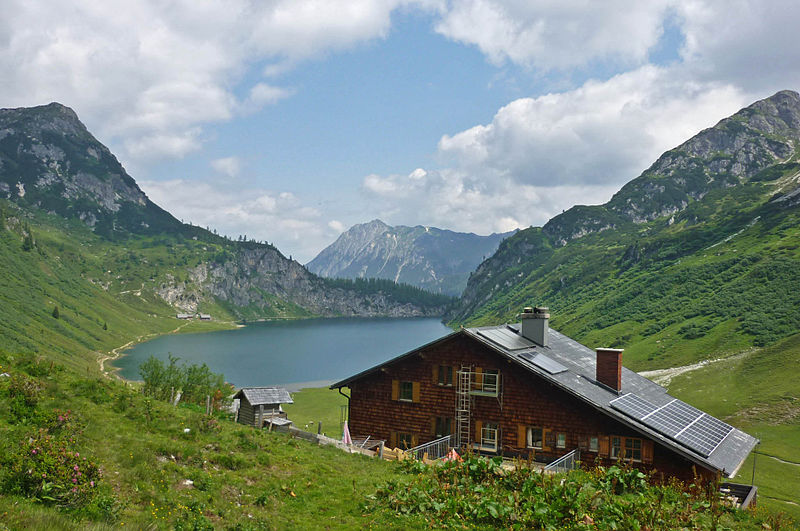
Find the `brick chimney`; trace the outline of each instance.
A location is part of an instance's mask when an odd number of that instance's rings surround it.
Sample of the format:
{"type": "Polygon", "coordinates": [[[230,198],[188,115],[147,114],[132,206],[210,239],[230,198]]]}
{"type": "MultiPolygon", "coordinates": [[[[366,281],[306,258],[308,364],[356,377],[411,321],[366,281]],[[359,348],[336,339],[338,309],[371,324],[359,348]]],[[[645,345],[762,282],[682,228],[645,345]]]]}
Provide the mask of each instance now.
{"type": "Polygon", "coordinates": [[[604,348],[598,348],[596,351],[596,380],[618,392],[621,390],[622,349],[604,348]]]}
{"type": "Polygon", "coordinates": [[[529,307],[525,307],[521,316],[521,335],[526,338],[541,346],[548,346],[549,328],[549,311],[547,307],[539,307],[533,308],[529,307]]]}

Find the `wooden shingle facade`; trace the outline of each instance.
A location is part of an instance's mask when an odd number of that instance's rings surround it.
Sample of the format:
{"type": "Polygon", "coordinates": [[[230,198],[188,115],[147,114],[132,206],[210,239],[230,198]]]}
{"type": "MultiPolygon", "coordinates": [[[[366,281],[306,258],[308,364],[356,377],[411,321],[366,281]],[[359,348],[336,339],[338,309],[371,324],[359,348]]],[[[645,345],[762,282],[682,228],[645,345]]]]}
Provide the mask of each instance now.
{"type": "Polygon", "coordinates": [[[350,387],[349,422],[351,433],[386,440],[389,447],[411,447],[450,434],[458,446],[493,455],[514,456],[550,462],[578,448],[583,463],[608,465],[624,458],[642,468],[651,469],[682,479],[691,479],[695,472],[710,478],[719,473],[734,474],[757,440],[734,428],[709,457],[700,455],[625,415],[614,407],[619,397],[634,394],[661,405],[675,403],[662,387],[621,367],[621,351],[606,348],[597,353],[552,330],[545,323],[544,337],[528,333],[546,345],[539,344],[521,335],[521,325],[464,329],[333,385],[332,388],[350,387]]]}

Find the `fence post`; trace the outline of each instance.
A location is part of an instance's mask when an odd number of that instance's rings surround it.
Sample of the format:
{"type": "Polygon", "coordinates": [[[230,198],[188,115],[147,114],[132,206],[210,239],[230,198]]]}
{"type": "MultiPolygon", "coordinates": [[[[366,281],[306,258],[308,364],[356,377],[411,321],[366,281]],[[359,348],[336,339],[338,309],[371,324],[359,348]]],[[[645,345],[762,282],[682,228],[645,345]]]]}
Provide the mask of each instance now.
{"type": "Polygon", "coordinates": [[[318,435],[321,435],[322,431],[322,422],[320,421],[318,421],[318,435]]]}
{"type": "Polygon", "coordinates": [[[210,395],[207,395],[206,400],[206,415],[210,415],[210,395]]]}

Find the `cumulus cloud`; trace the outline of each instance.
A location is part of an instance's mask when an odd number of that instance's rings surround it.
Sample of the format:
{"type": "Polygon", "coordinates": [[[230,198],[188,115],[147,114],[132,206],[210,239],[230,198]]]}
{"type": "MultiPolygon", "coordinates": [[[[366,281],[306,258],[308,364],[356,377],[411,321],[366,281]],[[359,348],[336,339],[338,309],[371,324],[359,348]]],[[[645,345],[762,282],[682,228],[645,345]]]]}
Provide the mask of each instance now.
{"type": "Polygon", "coordinates": [[[370,176],[364,179],[362,190],[369,200],[374,215],[390,223],[399,224],[422,224],[449,228],[454,230],[487,234],[491,232],[505,232],[520,227],[541,224],[576,202],[588,202],[599,196],[610,196],[615,187],[602,184],[588,186],[560,185],[544,188],[521,183],[509,178],[481,179],[459,170],[447,169],[426,171],[422,178],[417,172],[407,175],[370,176]]]}
{"type": "Polygon", "coordinates": [[[310,260],[345,229],[339,221],[324,222],[322,213],[317,209],[304,203],[291,193],[266,190],[255,188],[232,188],[215,182],[176,179],[167,181],[144,181],[139,184],[152,200],[178,218],[202,227],[209,227],[235,239],[240,235],[245,235],[250,239],[268,241],[293,258],[304,263],[310,260]]]}
{"type": "Polygon", "coordinates": [[[94,132],[113,147],[123,160],[140,165],[152,160],[181,157],[201,147],[204,124],[228,120],[242,112],[251,112],[292,95],[291,89],[260,80],[251,81],[252,86],[239,87],[249,66],[261,63],[266,73],[271,65],[293,64],[307,57],[384,36],[390,28],[392,11],[405,2],[401,0],[372,1],[368,0],[271,0],[257,3],[247,0],[214,0],[207,2],[142,0],[133,2],[6,0],[0,22],[0,70],[3,74],[0,93],[4,106],[28,106],[58,101],[74,108],[94,132]]]}
{"type": "Polygon", "coordinates": [[[645,2],[630,2],[626,0],[612,0],[600,3],[588,0],[574,1],[553,0],[544,2],[488,0],[466,0],[452,3],[444,13],[436,28],[439,33],[455,41],[477,46],[493,63],[500,64],[509,61],[546,70],[555,69],[562,70],[582,66],[596,59],[620,61],[626,63],[641,63],[646,59],[648,51],[658,40],[662,31],[663,20],[670,3],[666,0],[657,0],[645,2]]]}

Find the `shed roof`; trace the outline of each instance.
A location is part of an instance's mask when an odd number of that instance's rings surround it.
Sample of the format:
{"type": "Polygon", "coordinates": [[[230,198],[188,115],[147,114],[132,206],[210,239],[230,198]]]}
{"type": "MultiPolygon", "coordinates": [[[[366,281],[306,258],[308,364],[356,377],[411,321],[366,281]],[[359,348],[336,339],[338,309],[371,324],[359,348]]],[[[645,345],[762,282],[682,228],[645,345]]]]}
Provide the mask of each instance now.
{"type": "Polygon", "coordinates": [[[549,346],[540,346],[526,340],[519,335],[520,324],[476,328],[465,328],[332,385],[331,389],[343,387],[383,367],[417,353],[427,347],[462,334],[485,345],[514,363],[517,370],[524,370],[537,375],[600,411],[692,461],[732,477],[758,442],[754,437],[735,428],[728,434],[708,456],[702,454],[657,431],[646,423],[631,417],[612,407],[610,402],[628,393],[633,393],[660,408],[675,399],[664,388],[648,379],[626,368],[622,367],[621,389],[619,393],[596,381],[596,352],[559,332],[549,328],[549,346]],[[530,363],[531,357],[544,354],[543,363],[530,363]],[[510,341],[508,335],[524,341],[510,341]]]}
{"type": "Polygon", "coordinates": [[[234,396],[234,399],[243,397],[252,405],[294,403],[288,391],[284,388],[272,387],[249,387],[240,389],[234,396]]]}

